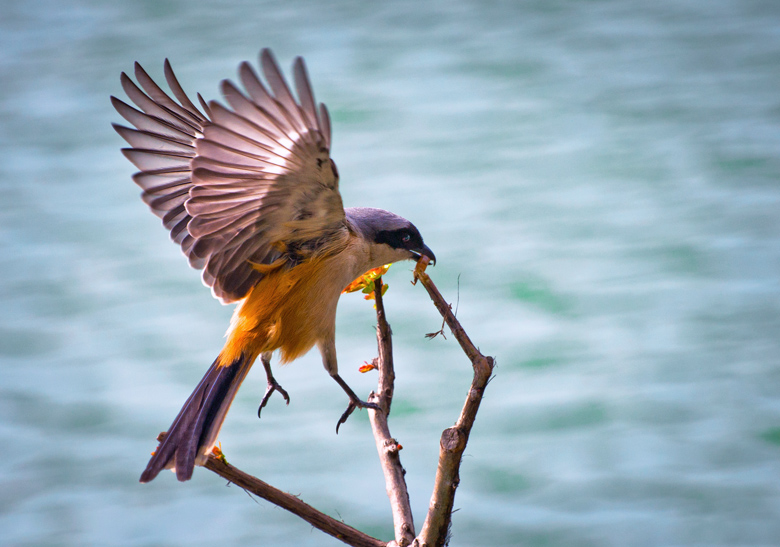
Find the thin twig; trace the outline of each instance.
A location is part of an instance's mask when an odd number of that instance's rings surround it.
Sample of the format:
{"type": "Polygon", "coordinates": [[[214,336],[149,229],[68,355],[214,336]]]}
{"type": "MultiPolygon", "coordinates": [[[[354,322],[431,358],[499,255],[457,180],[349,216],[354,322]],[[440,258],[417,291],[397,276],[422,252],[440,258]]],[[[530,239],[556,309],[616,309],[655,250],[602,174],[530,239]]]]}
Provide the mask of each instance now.
{"type": "Polygon", "coordinates": [[[454,501],[455,492],[459,483],[459,467],[485,388],[490,380],[494,363],[493,358],[482,355],[472,342],[456,318],[451,309],[425,271],[427,261],[424,256],[418,263],[415,269],[415,282],[419,280],[425,288],[464,351],[471,361],[474,372],[472,383],[460,416],[454,426],[445,430],[441,435],[439,461],[428,513],[420,534],[415,540],[420,547],[445,545],[447,541],[454,501]]]}
{"type": "Polygon", "coordinates": [[[394,374],[392,350],[392,333],[386,318],[382,296],[382,280],[380,276],[375,282],[374,294],[376,299],[378,356],[379,379],[376,393],[372,393],[369,401],[378,403],[384,412],[378,412],[369,408],[369,417],[381,466],[385,479],[387,495],[390,501],[394,525],[395,541],[399,547],[410,545],[415,536],[414,525],[405,477],[405,471],[401,463],[399,453],[401,446],[390,434],[387,418],[390,412],[394,388],[394,374]]]}
{"type": "MultiPolygon", "coordinates": [[[[444,327],[446,323],[446,318],[443,317],[442,325],[439,331],[434,332],[426,334],[425,337],[429,339],[432,339],[440,335],[446,340],[446,336],[444,332],[444,327]]],[[[459,306],[459,298],[460,294],[459,289],[460,273],[457,279],[457,288],[458,286],[457,295],[456,305],[455,307],[454,316],[457,317],[458,310],[459,306]]]]}

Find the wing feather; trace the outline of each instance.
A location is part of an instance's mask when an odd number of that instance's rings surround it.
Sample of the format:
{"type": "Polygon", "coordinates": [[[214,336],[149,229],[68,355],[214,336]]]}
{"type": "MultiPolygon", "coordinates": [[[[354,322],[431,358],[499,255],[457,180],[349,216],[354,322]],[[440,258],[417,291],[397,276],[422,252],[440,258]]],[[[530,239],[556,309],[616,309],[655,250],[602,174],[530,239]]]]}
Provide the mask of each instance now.
{"type": "Polygon", "coordinates": [[[135,148],[125,148],[121,151],[135,166],[143,172],[147,172],[161,170],[169,171],[173,169],[180,169],[188,164],[194,153],[184,153],[173,151],[154,150],[135,148]]]}
{"type": "Polygon", "coordinates": [[[174,208],[185,204],[189,197],[189,189],[185,187],[186,188],[179,188],[173,191],[168,191],[159,195],[151,194],[148,193],[143,196],[143,200],[153,211],[160,212],[167,212],[174,208]]]}
{"type": "MultiPolygon", "coordinates": [[[[277,156],[280,162],[284,162],[286,157],[291,153],[290,149],[294,147],[293,142],[287,136],[275,137],[268,130],[252,120],[226,109],[217,103],[212,103],[212,110],[214,114],[214,124],[219,124],[219,130],[214,131],[211,126],[206,129],[211,139],[215,141],[221,140],[222,134],[226,131],[241,135],[248,139],[265,145],[265,150],[270,154],[277,156]]],[[[262,125],[262,118],[258,122],[262,125]]]]}
{"type": "Polygon", "coordinates": [[[181,106],[170,98],[149,76],[137,61],[134,66],[134,72],[136,79],[148,96],[158,105],[167,109],[183,121],[189,121],[195,127],[201,126],[205,120],[196,109],[190,110],[181,106]]]}
{"type": "MultiPolygon", "coordinates": [[[[115,97],[111,97],[112,104],[121,116],[139,130],[151,132],[163,136],[168,136],[174,138],[180,138],[186,142],[194,142],[196,135],[194,131],[185,131],[159,118],[154,117],[136,109],[120,100],[115,97]]],[[[116,123],[113,127],[117,127],[116,123]]]]}
{"type": "Polygon", "coordinates": [[[326,147],[329,149],[331,145],[331,124],[329,114],[326,106],[321,102],[319,106],[320,116],[320,120],[323,134],[325,138],[326,143],[326,147]]]}
{"type": "Polygon", "coordinates": [[[300,133],[304,133],[312,125],[307,123],[299,116],[294,116],[300,109],[292,94],[270,49],[265,48],[261,52],[260,59],[264,74],[268,82],[275,99],[282,113],[284,113],[294,129],[300,133]]]}
{"type": "Polygon", "coordinates": [[[114,128],[133,148],[146,149],[155,149],[175,151],[179,151],[185,153],[194,153],[194,148],[191,143],[184,139],[173,136],[163,135],[147,130],[138,130],[130,128],[117,124],[112,124],[114,128]]]}
{"type": "Polygon", "coordinates": [[[190,187],[191,183],[189,175],[189,171],[175,170],[170,171],[163,171],[141,172],[136,173],[133,177],[134,182],[146,192],[153,193],[177,186],[185,186],[190,187]]]}
{"type": "Polygon", "coordinates": [[[162,218],[164,226],[170,230],[182,223],[184,223],[185,229],[191,219],[187,213],[184,205],[179,205],[172,208],[164,214],[162,218]]]}
{"type": "Polygon", "coordinates": [[[198,131],[200,128],[200,124],[194,124],[180,116],[163,105],[156,102],[148,96],[123,72],[120,77],[120,81],[124,90],[127,95],[142,111],[151,116],[166,120],[170,124],[179,129],[186,132],[198,131]]]}
{"type": "Polygon", "coordinates": [[[164,73],[167,84],[176,98],[188,113],[196,118],[198,122],[201,126],[208,120],[197,108],[191,101],[184,91],[174,73],[167,57],[164,62],[164,73]]]}
{"type": "Polygon", "coordinates": [[[273,146],[276,141],[260,133],[256,133],[255,138],[235,131],[229,127],[212,125],[205,130],[206,136],[211,142],[219,142],[224,145],[235,149],[257,154],[275,154],[273,146]]]}
{"type": "Polygon", "coordinates": [[[322,126],[318,119],[316,105],[313,92],[309,80],[304,61],[302,57],[296,57],[293,67],[294,80],[297,94],[300,100],[301,106],[307,118],[309,127],[315,127],[322,132],[322,126]]]}
{"type": "Polygon", "coordinates": [[[271,161],[272,159],[268,153],[262,154],[262,149],[256,149],[252,151],[237,149],[229,145],[222,142],[203,139],[198,145],[198,154],[207,158],[216,164],[221,163],[232,165],[238,168],[248,170],[265,172],[269,169],[276,167],[280,167],[280,165],[271,161]],[[253,153],[255,152],[261,152],[261,154],[253,153]]]}
{"type": "Polygon", "coordinates": [[[277,105],[276,114],[272,114],[262,103],[258,104],[245,95],[229,80],[225,80],[220,84],[221,91],[233,112],[244,119],[256,119],[260,123],[252,125],[254,129],[267,136],[267,144],[272,147],[281,142],[289,141],[288,135],[295,130],[287,123],[286,113],[277,105]]]}
{"type": "Polygon", "coordinates": [[[263,49],[259,57],[265,84],[248,62],[240,64],[238,72],[243,91],[228,80],[220,85],[227,105],[206,101],[198,94],[199,110],[184,91],[166,58],[163,72],[171,94],[163,90],[137,62],[134,66],[136,84],[123,72],[120,78],[123,89],[136,108],[112,96],[114,109],[135,128],[114,124],[116,131],[131,145],[122,152],[140,170],[132,178],[142,190],[142,198],[162,221],[193,267],[203,269],[203,282],[212,288],[213,294],[225,303],[242,299],[263,275],[254,265],[269,264],[288,253],[291,264],[326,248],[324,242],[347,235],[336,169],[330,157],[331,125],[325,105],[316,103],[303,58],[296,58],[293,67],[296,100],[270,50],[263,49]]]}
{"type": "Polygon", "coordinates": [[[282,110],[280,105],[267,90],[249,63],[245,62],[239,66],[239,77],[249,96],[257,107],[264,111],[274,125],[281,131],[280,135],[284,135],[294,132],[294,127],[288,123],[286,114],[282,110]]]}

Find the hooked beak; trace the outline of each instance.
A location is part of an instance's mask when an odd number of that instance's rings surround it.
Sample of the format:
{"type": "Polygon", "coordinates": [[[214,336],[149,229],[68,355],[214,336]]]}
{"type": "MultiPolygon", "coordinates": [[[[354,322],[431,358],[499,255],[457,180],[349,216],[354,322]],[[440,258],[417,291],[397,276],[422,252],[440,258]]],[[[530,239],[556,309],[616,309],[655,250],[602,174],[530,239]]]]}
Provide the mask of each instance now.
{"type": "Polygon", "coordinates": [[[428,257],[434,266],[436,262],[436,258],[433,252],[427,245],[423,244],[422,248],[411,251],[417,261],[423,256],[428,257]]]}

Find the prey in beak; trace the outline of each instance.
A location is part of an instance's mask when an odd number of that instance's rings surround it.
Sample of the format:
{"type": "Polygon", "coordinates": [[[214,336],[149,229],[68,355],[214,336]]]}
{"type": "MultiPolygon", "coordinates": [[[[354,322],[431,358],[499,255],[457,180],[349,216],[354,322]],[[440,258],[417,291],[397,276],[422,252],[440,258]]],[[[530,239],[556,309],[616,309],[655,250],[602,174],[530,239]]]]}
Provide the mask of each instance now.
{"type": "Polygon", "coordinates": [[[424,256],[430,260],[431,264],[435,266],[436,260],[435,254],[433,252],[427,245],[423,244],[421,248],[415,249],[411,249],[410,252],[412,253],[415,260],[418,261],[424,256]]]}

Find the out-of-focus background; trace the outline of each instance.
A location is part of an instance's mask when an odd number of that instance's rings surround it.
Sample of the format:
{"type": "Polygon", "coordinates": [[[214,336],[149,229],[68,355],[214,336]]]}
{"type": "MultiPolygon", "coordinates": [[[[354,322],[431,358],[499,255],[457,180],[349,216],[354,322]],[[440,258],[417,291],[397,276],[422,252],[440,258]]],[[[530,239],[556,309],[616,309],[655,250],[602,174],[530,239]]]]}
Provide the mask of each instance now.
{"type": "MultiPolygon", "coordinates": [[[[329,106],[345,204],[384,207],[414,220],[440,260],[431,273],[481,350],[499,362],[465,455],[452,530],[452,546],[773,545],[780,541],[780,5],[753,0],[331,2],[3,0],[0,15],[0,522],[0,545],[341,545],[295,518],[200,469],[186,485],[165,474],[147,486],[136,482],[156,441],[220,348],[231,310],[214,301],[140,199],[111,123],[120,121],[107,97],[122,94],[118,76],[139,61],[157,78],[168,56],[186,90],[218,99],[218,82],[268,45],[287,70],[296,54],[306,57],[317,97],[329,106]]],[[[293,398],[288,408],[275,396],[260,421],[254,414],[264,388],[262,369],[250,374],[220,436],[229,461],[363,530],[388,540],[393,536],[389,510],[365,412],[356,414],[336,437],[334,428],[347,400],[312,353],[276,374],[293,398]]],[[[451,337],[425,340],[441,323],[422,288],[409,285],[411,264],[395,265],[386,278],[398,376],[391,428],[401,443],[418,528],[424,518],[434,475],[440,431],[454,422],[470,382],[470,366],[451,337]]],[[[376,383],[356,369],[376,353],[371,304],[349,294],[339,309],[338,348],[343,376],[364,396],[376,383]]]]}

